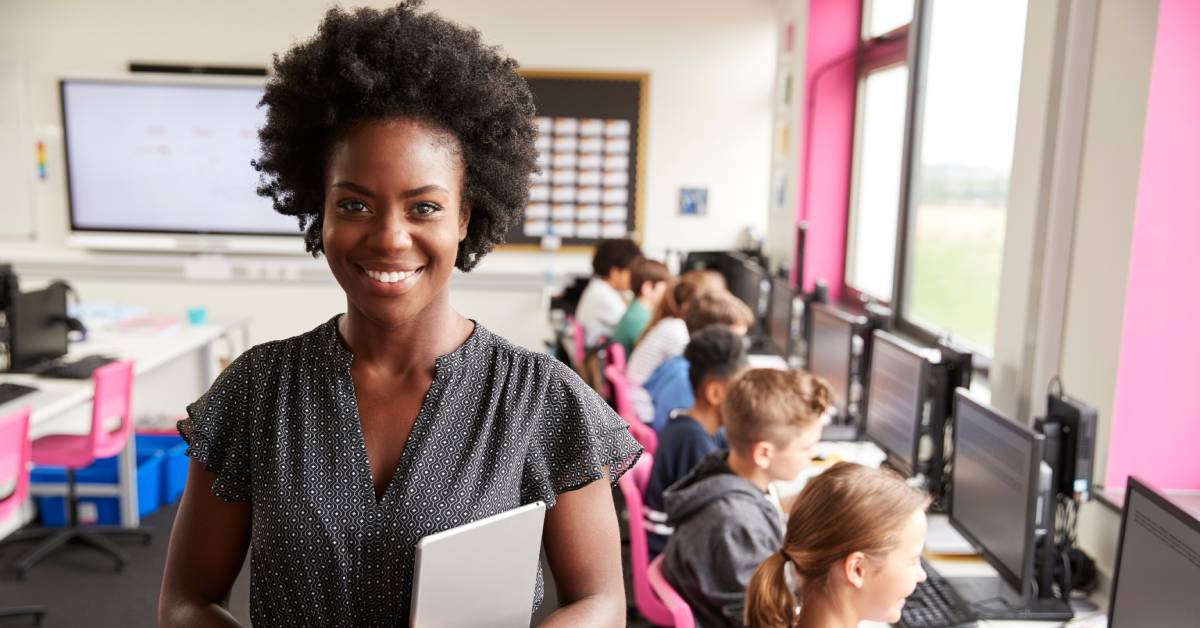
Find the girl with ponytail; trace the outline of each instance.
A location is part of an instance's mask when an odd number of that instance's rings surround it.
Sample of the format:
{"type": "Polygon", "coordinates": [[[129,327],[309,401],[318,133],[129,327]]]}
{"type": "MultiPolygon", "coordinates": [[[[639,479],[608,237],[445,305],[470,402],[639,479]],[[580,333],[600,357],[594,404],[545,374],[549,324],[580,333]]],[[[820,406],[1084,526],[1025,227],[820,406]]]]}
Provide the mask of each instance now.
{"type": "Polygon", "coordinates": [[[925,511],[930,497],[908,485],[894,473],[841,462],[810,481],[796,501],[788,520],[783,548],[765,560],[753,574],[745,595],[746,623],[750,628],[856,627],[860,621],[898,622],[905,599],[926,576],[919,562],[926,531],[925,511]]]}

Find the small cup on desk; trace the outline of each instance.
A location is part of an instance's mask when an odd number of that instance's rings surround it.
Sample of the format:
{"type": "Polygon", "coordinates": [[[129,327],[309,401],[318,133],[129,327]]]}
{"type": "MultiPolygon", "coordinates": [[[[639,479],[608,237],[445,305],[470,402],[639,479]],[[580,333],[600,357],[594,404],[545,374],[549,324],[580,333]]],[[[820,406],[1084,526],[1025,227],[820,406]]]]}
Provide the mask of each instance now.
{"type": "Polygon", "coordinates": [[[187,310],[187,316],[190,324],[198,326],[207,324],[207,308],[203,307],[192,307],[187,310]]]}

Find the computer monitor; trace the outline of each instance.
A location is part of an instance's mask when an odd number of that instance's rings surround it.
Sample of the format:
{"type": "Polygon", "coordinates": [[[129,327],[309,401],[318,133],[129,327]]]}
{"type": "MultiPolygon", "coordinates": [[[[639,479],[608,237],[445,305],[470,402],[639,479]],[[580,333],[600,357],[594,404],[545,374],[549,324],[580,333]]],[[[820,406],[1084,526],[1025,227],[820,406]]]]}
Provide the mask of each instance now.
{"type": "Polygon", "coordinates": [[[1036,423],[1036,428],[1047,437],[1046,459],[1053,466],[1056,493],[1083,502],[1090,498],[1097,423],[1097,411],[1085,403],[1066,394],[1049,394],[1047,400],[1047,412],[1045,417],[1036,423]]]}
{"type": "Polygon", "coordinates": [[[68,352],[67,301],[66,288],[61,284],[55,284],[41,290],[17,293],[9,309],[10,349],[10,370],[25,370],[39,363],[60,358],[68,352]]]}
{"type": "Polygon", "coordinates": [[[1109,604],[1108,626],[1115,628],[1195,625],[1200,614],[1200,597],[1197,593],[1200,582],[1200,521],[1144,482],[1135,477],[1130,477],[1127,486],[1109,604]]]}
{"type": "Polygon", "coordinates": [[[826,380],[832,389],[835,406],[840,414],[845,414],[848,410],[849,395],[851,380],[852,348],[856,319],[851,315],[824,304],[815,303],[810,306],[809,312],[811,316],[811,332],[807,365],[811,373],[826,380]]]}
{"type": "Polygon", "coordinates": [[[929,359],[921,349],[888,332],[877,329],[874,333],[873,355],[868,381],[865,429],[865,436],[889,454],[889,462],[905,475],[915,475],[918,465],[920,440],[931,365],[929,359]]]}
{"type": "Polygon", "coordinates": [[[954,413],[954,445],[949,519],[953,527],[972,543],[1007,583],[1024,598],[1030,598],[1034,575],[1035,524],[1039,507],[1043,437],[1004,416],[994,409],[974,399],[962,388],[956,391],[954,413]]]}
{"type": "Polygon", "coordinates": [[[792,332],[794,291],[789,278],[777,276],[771,279],[770,298],[770,306],[768,316],[767,332],[774,349],[782,355],[790,355],[792,348],[792,332]]]}
{"type": "Polygon", "coordinates": [[[770,295],[770,281],[767,273],[757,262],[742,254],[737,252],[728,254],[728,260],[725,266],[724,272],[729,291],[745,303],[753,312],[756,325],[760,324],[767,317],[770,295]]]}

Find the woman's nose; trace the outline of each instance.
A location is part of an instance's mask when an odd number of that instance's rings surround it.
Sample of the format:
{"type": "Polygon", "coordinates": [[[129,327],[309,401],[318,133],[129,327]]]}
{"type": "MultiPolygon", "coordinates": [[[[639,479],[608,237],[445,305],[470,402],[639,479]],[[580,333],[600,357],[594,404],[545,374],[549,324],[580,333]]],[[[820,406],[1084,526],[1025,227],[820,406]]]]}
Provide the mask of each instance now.
{"type": "Polygon", "coordinates": [[[402,251],[412,247],[413,242],[410,231],[411,225],[404,217],[400,211],[388,211],[380,222],[376,232],[373,238],[381,249],[389,252],[394,251],[402,251]]]}

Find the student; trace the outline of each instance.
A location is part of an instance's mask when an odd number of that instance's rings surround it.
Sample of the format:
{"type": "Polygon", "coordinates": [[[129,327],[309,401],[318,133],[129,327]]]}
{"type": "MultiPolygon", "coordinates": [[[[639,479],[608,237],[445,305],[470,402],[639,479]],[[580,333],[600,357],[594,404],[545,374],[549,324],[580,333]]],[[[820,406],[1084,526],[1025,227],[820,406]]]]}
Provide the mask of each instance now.
{"type": "Polygon", "coordinates": [[[595,344],[603,337],[612,337],[615,328],[627,309],[627,305],[623,293],[631,289],[631,267],[635,260],[641,256],[641,251],[637,244],[627,239],[605,239],[597,245],[592,262],[594,275],[584,290],[576,307],[575,318],[585,331],[585,341],[588,346],[595,344]]]}
{"type": "MultiPolygon", "coordinates": [[[[670,414],[675,410],[691,406],[693,402],[693,386],[689,383],[688,362],[684,356],[675,356],[663,362],[646,381],[642,387],[650,399],[652,405],[651,424],[657,432],[661,432],[667,424],[670,414]]],[[[753,320],[753,315],[750,309],[736,297],[725,291],[712,291],[700,295],[688,307],[684,314],[685,324],[690,331],[700,330],[712,325],[724,325],[740,337],[744,336],[753,320]]]]}
{"type": "MultiPolygon", "coordinates": [[[[451,273],[472,270],[520,218],[536,166],[534,100],[515,63],[471,30],[407,1],[386,9],[328,9],[317,33],[277,58],[262,100],[266,113],[257,168],[276,211],[299,218],[308,252],[323,255],[344,295],[345,310],[304,334],[251,347],[228,367],[178,424],[193,459],[172,531],[160,593],[158,626],[235,626],[225,604],[250,550],[250,613],[257,626],[408,626],[416,545],[422,537],[539,500],[548,503],[542,542],[559,591],[560,606],[543,626],[618,625],[625,616],[619,531],[610,486],[642,452],[622,420],[570,370],[552,357],[519,348],[453,309],[451,273]]],[[[318,309],[340,307],[339,303],[312,303],[318,309]]]]}
{"type": "Polygon", "coordinates": [[[746,624],[751,628],[856,628],[860,621],[898,623],[905,600],[926,576],[920,562],[926,531],[925,511],[930,501],[926,494],[913,488],[893,473],[842,461],[810,481],[802,491],[791,511],[782,548],[767,558],[755,572],[746,591],[746,624]]]}
{"type": "Polygon", "coordinates": [[[665,293],[673,287],[674,279],[666,265],[660,262],[639,257],[633,264],[631,271],[631,287],[635,297],[618,323],[611,338],[623,346],[627,356],[631,355],[635,341],[643,334],[665,293]]]}
{"type": "Polygon", "coordinates": [[[640,386],[664,360],[681,354],[690,337],[683,315],[684,309],[697,295],[714,290],[726,291],[724,279],[716,271],[694,270],[683,274],[660,302],[654,316],[643,335],[637,341],[628,361],[626,375],[629,382],[635,386],[640,386]]]}
{"type": "Polygon", "coordinates": [[[742,626],[745,588],[757,566],[783,546],[784,523],[773,481],[794,479],[810,461],[821,432],[821,416],[831,402],[831,391],[823,381],[801,371],[751,369],[738,376],[728,387],[723,412],[729,449],[707,455],[688,475],[664,492],[668,523],[675,529],[664,550],[662,567],[665,577],[688,603],[699,626],[742,626]]]}
{"type": "Polygon", "coordinates": [[[722,407],[730,380],[747,365],[743,336],[722,325],[711,325],[694,334],[681,359],[686,360],[691,388],[696,391],[694,403],[685,411],[673,415],[660,434],[651,473],[644,492],[646,527],[651,558],[661,552],[671,531],[663,511],[663,491],[688,473],[702,458],[716,450],[724,441],[718,434],[723,424],[722,407]]]}

